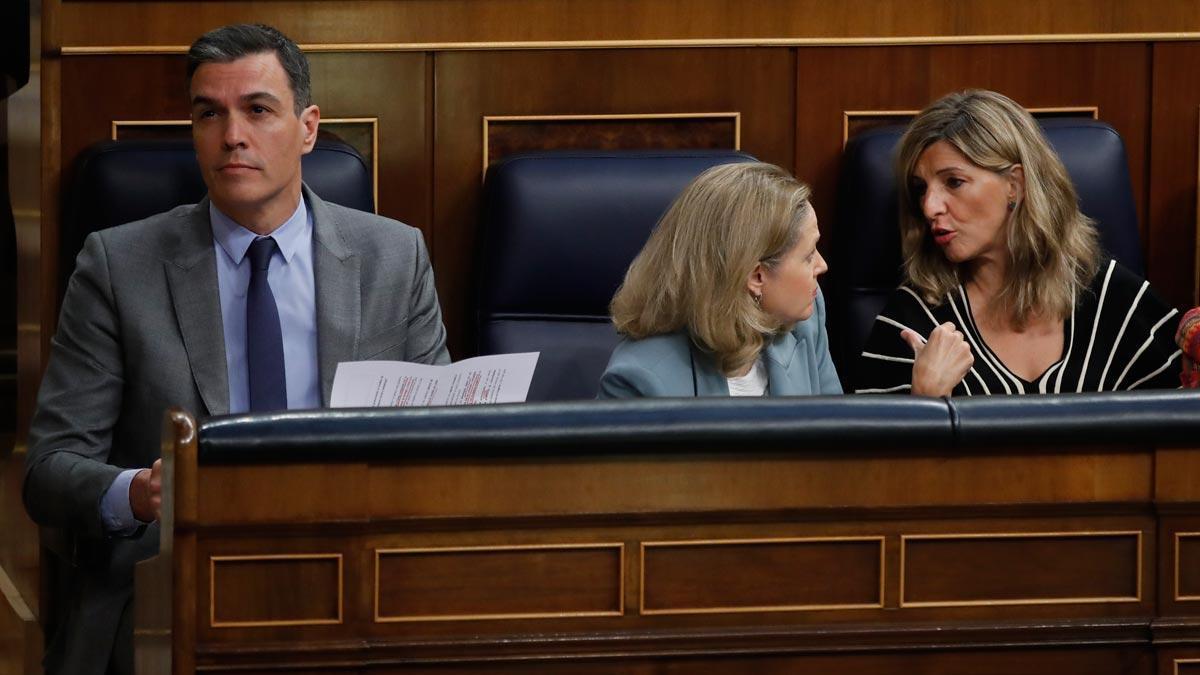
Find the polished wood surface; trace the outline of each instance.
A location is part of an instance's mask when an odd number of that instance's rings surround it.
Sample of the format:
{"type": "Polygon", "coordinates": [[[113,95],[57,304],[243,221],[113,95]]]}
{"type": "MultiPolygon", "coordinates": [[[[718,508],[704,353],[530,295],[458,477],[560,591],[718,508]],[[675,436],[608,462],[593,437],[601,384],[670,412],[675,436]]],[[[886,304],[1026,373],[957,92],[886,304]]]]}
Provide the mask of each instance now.
{"type": "Polygon", "coordinates": [[[1184,448],[988,447],[948,456],[925,448],[877,450],[698,447],[671,456],[576,454],[559,461],[495,455],[475,459],[467,446],[438,455],[362,462],[196,464],[194,430],[173,419],[167,429],[180,439],[168,448],[167,496],[177,495],[165,554],[142,565],[144,569],[174,565],[173,583],[139,572],[137,599],[175,597],[175,659],[195,658],[196,667],[252,672],[263,666],[346,672],[431,667],[458,672],[503,672],[515,662],[553,672],[590,672],[599,658],[609,672],[643,672],[653,662],[670,672],[779,672],[810,667],[832,672],[958,672],[1153,673],[1163,654],[1200,646],[1199,598],[1164,598],[1163,589],[1174,586],[1177,538],[1184,589],[1200,584],[1193,571],[1200,540],[1174,536],[1200,530],[1200,492],[1153,481],[1159,462],[1200,462],[1200,450],[1184,448]]]}
{"type": "Polygon", "coordinates": [[[216,3],[199,1],[61,0],[62,28],[59,45],[188,45],[202,30],[237,21],[263,21],[272,23],[301,43],[438,43],[595,40],[775,38],[860,38],[865,37],[1062,34],[1104,34],[1200,31],[1200,11],[1191,0],[1155,0],[1135,3],[1122,0],[1015,1],[999,5],[988,0],[858,0],[831,3],[820,0],[771,0],[735,4],[722,0],[692,0],[688,2],[649,2],[642,0],[339,0],[332,2],[281,0],[268,3],[240,0],[216,3]]]}

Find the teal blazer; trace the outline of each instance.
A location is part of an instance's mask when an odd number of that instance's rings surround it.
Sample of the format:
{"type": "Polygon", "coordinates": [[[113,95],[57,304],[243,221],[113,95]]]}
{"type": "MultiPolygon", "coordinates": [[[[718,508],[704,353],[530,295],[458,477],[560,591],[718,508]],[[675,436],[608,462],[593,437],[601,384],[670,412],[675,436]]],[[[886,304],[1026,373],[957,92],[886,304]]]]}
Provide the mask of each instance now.
{"type": "MultiPolygon", "coordinates": [[[[616,348],[601,379],[599,398],[729,396],[727,379],[709,355],[697,349],[686,330],[637,340],[623,339],[616,348]]],[[[765,360],[769,381],[769,396],[787,396],[843,393],[840,382],[829,353],[823,296],[818,294],[813,314],[807,319],[797,323],[791,331],[777,334],[765,349],[765,360]]]]}

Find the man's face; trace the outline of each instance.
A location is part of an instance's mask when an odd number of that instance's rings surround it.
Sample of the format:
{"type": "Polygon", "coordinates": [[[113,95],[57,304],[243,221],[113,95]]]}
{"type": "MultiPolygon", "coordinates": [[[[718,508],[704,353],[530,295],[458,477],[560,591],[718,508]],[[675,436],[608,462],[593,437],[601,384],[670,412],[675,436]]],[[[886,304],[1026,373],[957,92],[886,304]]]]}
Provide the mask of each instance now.
{"type": "Polygon", "coordinates": [[[212,201],[224,213],[245,227],[257,231],[274,229],[291,215],[300,197],[301,173],[300,157],[312,149],[317,133],[319,110],[316,106],[307,107],[298,117],[294,111],[294,99],[287,76],[273,51],[243,57],[229,63],[206,63],[195,70],[190,87],[193,138],[199,164],[212,201]]]}

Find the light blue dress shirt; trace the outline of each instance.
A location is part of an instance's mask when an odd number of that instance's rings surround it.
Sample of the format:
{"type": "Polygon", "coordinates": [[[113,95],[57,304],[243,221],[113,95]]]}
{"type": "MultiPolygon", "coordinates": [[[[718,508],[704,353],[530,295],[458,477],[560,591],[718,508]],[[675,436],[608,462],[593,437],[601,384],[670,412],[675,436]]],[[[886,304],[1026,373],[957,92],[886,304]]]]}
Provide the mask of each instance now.
{"type": "MultiPolygon", "coordinates": [[[[283,340],[288,409],[319,408],[321,404],[318,364],[314,269],[313,264],[313,221],[302,197],[293,214],[270,234],[279,246],[271,258],[268,278],[278,309],[283,340]]],[[[259,235],[243,227],[221,212],[210,202],[209,211],[214,243],[228,378],[230,413],[246,412],[249,408],[249,390],[246,354],[246,299],[250,275],[250,263],[245,259],[249,246],[259,235]]],[[[131,469],[122,472],[106,492],[100,506],[102,520],[108,532],[119,535],[134,532],[140,524],[132,514],[128,496],[131,481],[140,469],[131,469]]]]}

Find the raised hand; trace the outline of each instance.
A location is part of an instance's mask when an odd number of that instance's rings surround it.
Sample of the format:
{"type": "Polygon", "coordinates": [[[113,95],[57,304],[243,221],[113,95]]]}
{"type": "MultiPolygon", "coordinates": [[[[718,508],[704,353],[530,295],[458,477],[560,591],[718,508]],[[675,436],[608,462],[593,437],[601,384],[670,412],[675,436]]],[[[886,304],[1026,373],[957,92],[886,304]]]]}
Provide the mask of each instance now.
{"type": "Polygon", "coordinates": [[[953,323],[947,322],[934,328],[927,341],[914,331],[907,329],[902,331],[901,336],[913,350],[914,359],[911,394],[937,397],[950,395],[954,388],[972,367],[974,359],[969,345],[953,323]]]}

